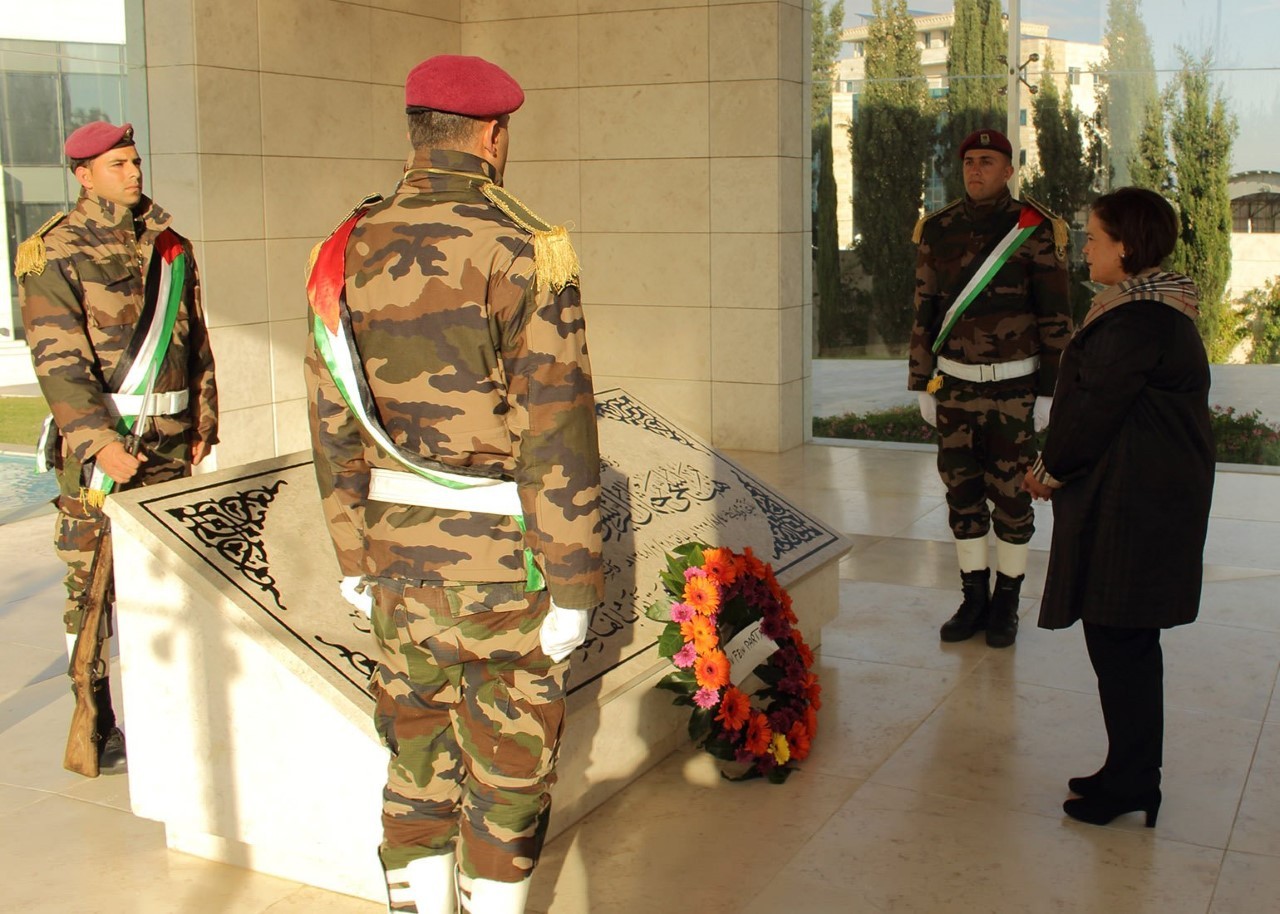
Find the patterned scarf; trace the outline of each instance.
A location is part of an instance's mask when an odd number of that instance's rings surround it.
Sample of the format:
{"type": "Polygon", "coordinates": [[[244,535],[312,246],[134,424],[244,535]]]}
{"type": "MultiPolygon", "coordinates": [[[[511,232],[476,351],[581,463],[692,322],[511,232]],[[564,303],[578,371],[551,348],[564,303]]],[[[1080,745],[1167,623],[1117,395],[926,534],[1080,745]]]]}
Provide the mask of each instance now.
{"type": "Polygon", "coordinates": [[[1158,271],[1153,269],[1139,274],[1113,286],[1109,286],[1095,296],[1089,310],[1077,331],[1082,330],[1101,316],[1116,308],[1128,303],[1138,301],[1154,301],[1171,307],[1193,320],[1199,317],[1198,292],[1194,283],[1189,277],[1179,273],[1158,271]]]}

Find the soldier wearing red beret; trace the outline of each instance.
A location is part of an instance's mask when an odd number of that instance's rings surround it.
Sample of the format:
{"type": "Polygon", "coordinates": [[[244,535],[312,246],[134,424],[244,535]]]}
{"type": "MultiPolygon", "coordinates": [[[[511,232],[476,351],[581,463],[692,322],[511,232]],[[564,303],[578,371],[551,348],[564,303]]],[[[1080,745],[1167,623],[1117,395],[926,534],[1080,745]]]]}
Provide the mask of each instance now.
{"type": "MultiPolygon", "coordinates": [[[[187,475],[217,440],[217,402],[214,370],[191,245],[171,228],[171,216],[144,195],[141,163],[131,125],[96,121],[76,129],[63,145],[69,166],[82,188],[74,210],[54,217],[20,246],[15,262],[24,327],[40,386],[52,412],[41,439],[43,463],[57,472],[60,485],[55,547],[68,566],[65,624],[71,653],[83,619],[80,601],[105,524],[101,504],[112,488],[146,485],[187,475]],[[135,456],[125,445],[127,436],[141,431],[141,445],[135,456]],[[149,414],[142,429],[134,428],[141,412],[149,414]]],[[[98,769],[109,772],[125,769],[124,736],[116,725],[107,677],[92,684],[97,712],[98,769]]]]}
{"type": "Polygon", "coordinates": [[[384,795],[381,857],[393,912],[455,912],[455,889],[464,911],[503,914],[522,912],[548,824],[571,655],[586,637],[590,611],[603,597],[598,443],[576,258],[565,229],[544,222],[503,188],[511,115],[525,100],[519,84],[500,67],[477,57],[442,55],[420,63],[406,78],[405,99],[413,157],[392,197],[366,199],[316,251],[307,289],[314,316],[306,370],[316,472],[347,598],[370,614],[379,649],[371,682],[375,723],[391,756],[384,795]]]}
{"type": "Polygon", "coordinates": [[[1071,333],[1066,257],[1067,225],[1037,203],[1013,199],[1007,186],[1014,173],[1011,144],[1003,132],[983,127],[960,143],[966,196],[919,220],[913,239],[918,246],[913,328],[909,354],[909,389],[918,392],[922,416],[938,429],[938,468],[947,491],[949,518],[961,572],[963,603],[940,630],[943,642],[962,641],[983,630],[990,647],[1009,647],[1016,640],[1020,591],[1034,525],[1030,498],[1019,482],[1035,456],[1033,435],[1048,424],[1059,359],[1071,333]],[[995,528],[997,577],[992,589],[986,537],[995,528]]]}

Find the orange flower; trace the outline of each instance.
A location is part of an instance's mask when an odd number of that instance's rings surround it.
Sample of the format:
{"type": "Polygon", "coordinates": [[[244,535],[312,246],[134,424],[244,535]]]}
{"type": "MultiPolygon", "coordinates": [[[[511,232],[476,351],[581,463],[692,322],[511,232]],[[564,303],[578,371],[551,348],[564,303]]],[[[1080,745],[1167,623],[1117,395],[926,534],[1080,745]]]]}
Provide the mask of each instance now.
{"type": "Polygon", "coordinates": [[[721,706],[716,718],[728,731],[737,732],[746,724],[750,713],[749,701],[746,695],[735,687],[731,686],[726,690],[722,699],[721,706]]]}
{"type": "Polygon", "coordinates": [[[763,713],[756,711],[751,711],[745,743],[745,748],[754,755],[763,755],[769,748],[773,738],[773,734],[766,717],[763,713]]]}
{"type": "Polygon", "coordinates": [[[714,649],[698,657],[695,664],[695,677],[698,684],[706,689],[717,690],[729,683],[730,664],[726,656],[722,651],[714,649]]]}
{"type": "Polygon", "coordinates": [[[816,736],[817,730],[817,721],[815,709],[811,707],[807,707],[804,712],[804,727],[811,741],[816,736]]]}
{"type": "Polygon", "coordinates": [[[787,740],[790,745],[792,757],[799,761],[804,760],[809,754],[811,747],[811,740],[810,735],[802,722],[796,721],[792,725],[787,735],[787,740]]]}
{"type": "Polygon", "coordinates": [[[755,556],[751,547],[745,547],[743,555],[743,567],[747,573],[754,577],[763,577],[767,574],[771,574],[771,569],[765,563],[755,556]]]}
{"type": "Polygon", "coordinates": [[[705,551],[703,568],[711,576],[726,584],[733,583],[737,576],[737,568],[731,551],[723,548],[716,548],[705,551]]]}
{"type": "Polygon", "coordinates": [[[806,690],[809,701],[814,710],[820,710],[822,705],[821,698],[821,686],[814,675],[811,672],[806,675],[806,690]]]}
{"type": "Polygon", "coordinates": [[[718,632],[708,617],[698,615],[680,625],[681,634],[686,642],[692,642],[697,653],[702,654],[717,648],[719,644],[718,632]]]}
{"type": "Polygon", "coordinates": [[[791,635],[800,658],[805,668],[808,669],[812,667],[815,658],[812,650],[807,644],[798,630],[793,629],[791,635]]]}
{"type": "Polygon", "coordinates": [[[709,615],[717,611],[720,599],[718,587],[714,580],[708,577],[692,577],[686,582],[683,594],[684,601],[694,607],[696,611],[704,615],[709,615]]]}

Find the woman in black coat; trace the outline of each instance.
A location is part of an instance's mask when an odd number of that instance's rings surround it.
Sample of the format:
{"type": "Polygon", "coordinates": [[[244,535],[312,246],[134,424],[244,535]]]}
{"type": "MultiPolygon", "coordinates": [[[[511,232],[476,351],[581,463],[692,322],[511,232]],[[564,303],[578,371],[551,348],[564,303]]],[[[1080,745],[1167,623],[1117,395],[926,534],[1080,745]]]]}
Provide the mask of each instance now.
{"type": "Polygon", "coordinates": [[[1145,811],[1147,827],[1154,826],[1159,808],[1163,733],[1163,670],[1159,630],[1194,621],[1198,613],[1203,558],[1214,474],[1214,453],[1208,404],[1209,367],[1195,323],[1199,302],[1194,283],[1183,275],[1158,270],[1177,240],[1177,219],[1169,203],[1151,190],[1126,187],[1098,199],[1090,209],[1085,254],[1093,281],[1105,284],[1062,357],[1049,431],[1043,452],[1023,481],[1036,498],[1053,498],[1054,529],[1039,626],[1063,629],[1082,619],[1088,652],[1096,674],[1109,747],[1104,765],[1094,776],[1071,778],[1067,785],[1078,798],[1063,803],[1069,817],[1103,825],[1125,812],[1145,811]]]}

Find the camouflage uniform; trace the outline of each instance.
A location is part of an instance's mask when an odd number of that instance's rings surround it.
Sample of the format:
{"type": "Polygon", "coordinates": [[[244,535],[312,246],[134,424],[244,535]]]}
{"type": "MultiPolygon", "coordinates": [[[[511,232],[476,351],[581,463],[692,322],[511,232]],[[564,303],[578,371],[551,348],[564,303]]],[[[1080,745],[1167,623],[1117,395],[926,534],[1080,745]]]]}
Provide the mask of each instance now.
{"type": "MultiPolygon", "coordinates": [[[[132,209],[81,193],[74,211],[41,231],[45,257],[44,266],[19,275],[19,292],[25,331],[38,379],[62,438],[56,466],[60,487],[55,549],[68,566],[65,622],[68,633],[78,632],[81,618],[75,601],[84,588],[103,522],[102,512],[81,502],[82,466],[108,444],[122,439],[104,402],[106,382],[128,349],[144,307],[145,279],[157,236],[171,225],[170,215],[146,197],[132,209]]],[[[197,440],[211,447],[217,440],[217,397],[213,362],[190,245],[182,239],[192,266],[155,392],[189,390],[189,407],[181,414],[152,417],[142,443],[148,459],[127,487],[144,485],[188,475],[191,447],[197,440]]]]}
{"type": "MultiPolygon", "coordinates": [[[[937,394],[938,468],[947,489],[950,526],[957,541],[984,537],[994,520],[997,537],[1011,544],[1026,544],[1034,530],[1030,496],[1019,487],[1024,471],[1034,458],[1032,410],[1036,396],[1052,396],[1061,352],[1072,335],[1064,238],[1055,239],[1051,220],[1046,219],[1018,249],[958,320],[937,355],[969,365],[1011,362],[1038,355],[1039,370],[1025,377],[992,382],[974,382],[947,376],[937,394]]],[[[971,261],[1008,230],[1023,205],[1006,192],[990,204],[978,205],[965,198],[923,219],[917,256],[915,314],[909,353],[909,390],[924,391],[935,373],[936,360],[931,348],[943,316],[961,284],[957,281],[971,261]]]]}
{"type": "Polygon", "coordinates": [[[464,152],[419,151],[394,196],[369,208],[347,242],[345,293],[355,340],[381,423],[399,449],[455,467],[516,480],[527,533],[510,517],[367,500],[371,468],[401,469],[375,445],[347,408],[313,343],[305,363],[316,474],[342,574],[362,575],[376,583],[372,622],[383,651],[371,680],[377,727],[390,752],[381,853],[397,911],[396,879],[410,860],[447,851],[456,842],[459,870],[466,876],[517,883],[534,868],[544,836],[561,726],[568,661],[553,663],[539,647],[539,628],[551,604],[588,609],[602,600],[599,456],[582,310],[575,284],[557,293],[536,280],[532,237],[479,190],[499,176],[486,161],[464,152]],[[548,589],[526,593],[523,547],[532,547],[548,589]]]}

